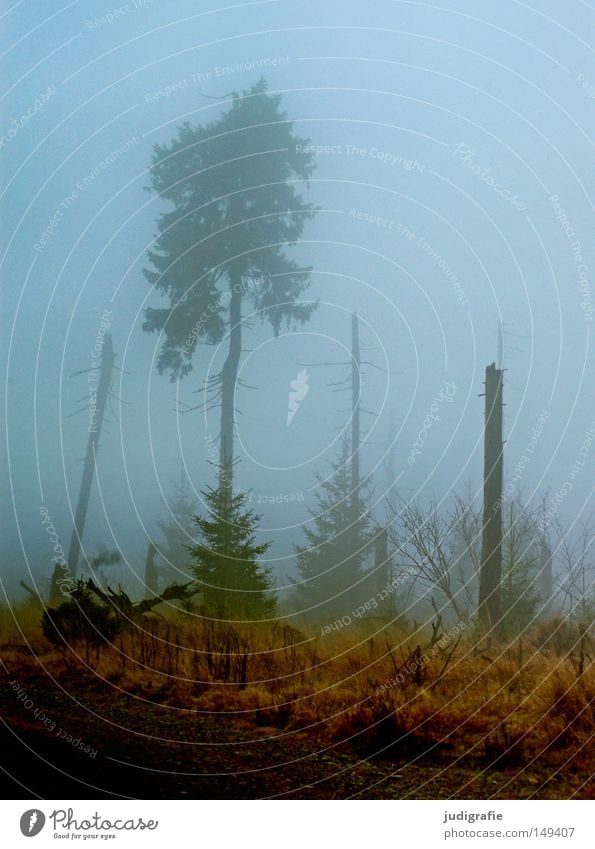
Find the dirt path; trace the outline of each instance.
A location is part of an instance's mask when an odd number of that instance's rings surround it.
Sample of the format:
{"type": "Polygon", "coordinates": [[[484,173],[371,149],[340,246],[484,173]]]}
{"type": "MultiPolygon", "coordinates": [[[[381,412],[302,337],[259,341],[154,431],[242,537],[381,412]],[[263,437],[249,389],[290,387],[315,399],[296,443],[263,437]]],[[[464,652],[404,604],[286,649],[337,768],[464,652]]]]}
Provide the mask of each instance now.
{"type": "Polygon", "coordinates": [[[520,772],[484,770],[472,764],[449,764],[445,758],[363,760],[344,746],[329,748],[304,732],[288,733],[276,728],[258,727],[252,718],[241,721],[176,710],[165,705],[147,703],[92,679],[61,680],[64,692],[40,671],[16,676],[2,674],[0,686],[0,746],[4,798],[82,799],[87,798],[394,798],[554,798],[588,798],[580,777],[548,780],[551,769],[537,768],[520,772]]]}

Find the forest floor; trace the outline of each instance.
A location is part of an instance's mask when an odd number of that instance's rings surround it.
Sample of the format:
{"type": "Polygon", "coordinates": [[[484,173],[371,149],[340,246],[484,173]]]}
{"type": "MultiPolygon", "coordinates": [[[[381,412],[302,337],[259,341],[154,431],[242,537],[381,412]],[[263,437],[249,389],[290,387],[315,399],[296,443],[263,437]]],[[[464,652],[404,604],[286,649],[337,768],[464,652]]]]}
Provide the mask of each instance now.
{"type": "Polygon", "coordinates": [[[302,730],[288,731],[266,725],[255,713],[222,717],[174,707],[152,694],[151,700],[119,688],[88,673],[68,667],[50,676],[23,647],[9,650],[0,666],[0,743],[3,798],[85,799],[104,798],[158,798],[237,799],[260,798],[331,799],[506,799],[593,798],[595,794],[585,775],[539,761],[500,767],[467,757],[458,759],[448,750],[394,753],[391,757],[364,758],[348,743],[332,742],[302,730]]]}

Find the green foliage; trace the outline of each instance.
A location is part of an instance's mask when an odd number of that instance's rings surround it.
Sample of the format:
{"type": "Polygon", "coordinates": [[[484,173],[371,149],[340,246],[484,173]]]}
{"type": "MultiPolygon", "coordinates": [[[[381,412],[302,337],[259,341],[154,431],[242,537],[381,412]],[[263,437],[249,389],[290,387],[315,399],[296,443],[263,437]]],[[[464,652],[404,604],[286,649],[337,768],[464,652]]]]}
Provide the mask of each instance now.
{"type": "Polygon", "coordinates": [[[227,486],[216,490],[209,488],[204,494],[210,513],[207,517],[196,516],[195,521],[202,538],[202,542],[188,549],[195,561],[193,571],[201,587],[205,603],[205,610],[208,615],[221,619],[244,620],[270,618],[277,601],[271,590],[272,583],[269,570],[261,565],[258,560],[270,547],[270,542],[256,544],[255,537],[257,524],[261,517],[244,507],[248,496],[243,492],[233,495],[227,486]]]}
{"type": "Polygon", "coordinates": [[[339,457],[332,465],[332,473],[325,481],[318,476],[317,510],[308,510],[314,519],[313,527],[306,527],[307,546],[297,547],[297,569],[301,580],[295,584],[298,602],[308,615],[322,621],[329,621],[349,613],[361,602],[362,590],[360,582],[364,574],[365,563],[372,552],[373,525],[368,506],[369,497],[365,486],[361,486],[353,499],[351,480],[350,449],[348,441],[344,439],[341,446],[339,457]]]}
{"type": "Polygon", "coordinates": [[[228,324],[229,289],[237,285],[263,321],[269,321],[277,335],[282,326],[307,321],[314,307],[298,301],[309,282],[309,272],[285,256],[285,247],[297,243],[306,221],[314,216],[314,206],[303,202],[295,187],[310,176],[314,167],[314,155],[298,151],[308,141],[294,134],[285,112],[280,111],[281,96],[267,94],[264,79],[249,91],[234,97],[232,107],[205,125],[193,127],[184,122],[171,144],[154,146],[149,189],[173,205],[173,209],[160,215],[158,223],[159,234],[149,255],[152,268],[145,270],[146,279],[170,302],[168,308],[148,308],[145,312],[144,330],[163,334],[164,340],[157,362],[160,373],[168,373],[172,381],[189,373],[198,342],[217,345],[224,337],[228,324]]]}

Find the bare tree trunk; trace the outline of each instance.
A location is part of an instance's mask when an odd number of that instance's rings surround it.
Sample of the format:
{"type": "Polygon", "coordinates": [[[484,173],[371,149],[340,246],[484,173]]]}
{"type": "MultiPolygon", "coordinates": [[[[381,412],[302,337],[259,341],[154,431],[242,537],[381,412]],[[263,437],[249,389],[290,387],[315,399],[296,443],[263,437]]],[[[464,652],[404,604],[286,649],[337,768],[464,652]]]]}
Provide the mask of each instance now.
{"type": "Polygon", "coordinates": [[[232,495],[233,475],[233,451],[235,408],[235,393],[242,345],[241,328],[241,309],[242,303],[241,284],[239,280],[232,279],[230,283],[231,287],[229,351],[222,372],[222,384],[220,428],[220,453],[219,486],[222,495],[226,498],[232,495]]]}
{"type": "MultiPolygon", "coordinates": [[[[360,405],[361,383],[361,366],[358,318],[354,312],[352,318],[351,361],[351,400],[352,408],[351,431],[351,454],[350,535],[352,553],[346,565],[350,571],[349,580],[355,584],[361,562],[360,539],[361,510],[360,489],[361,485],[360,476],[360,405]]],[[[353,597],[352,602],[355,608],[360,590],[352,585],[351,590],[353,597]]]]}
{"type": "MultiPolygon", "coordinates": [[[[115,356],[113,352],[111,334],[105,334],[103,345],[100,375],[96,398],[96,419],[94,425],[89,427],[89,434],[82,479],[79,494],[74,523],[67,559],[67,565],[73,580],[76,576],[78,563],[92,484],[95,472],[96,456],[98,450],[104,414],[108,396],[115,356]]],[[[56,598],[57,592],[56,587],[52,587],[51,596],[56,598]]]]}
{"type": "Polygon", "coordinates": [[[375,565],[377,593],[379,594],[388,589],[388,594],[381,603],[382,610],[385,616],[392,620],[394,616],[395,608],[393,589],[391,585],[392,579],[392,567],[389,555],[388,542],[388,528],[385,526],[377,530],[377,535],[375,541],[375,565]]]}
{"type": "Polygon", "coordinates": [[[502,371],[492,364],[486,368],[485,393],[484,477],[483,527],[478,612],[481,625],[488,632],[496,633],[501,616],[502,535],[502,513],[501,508],[503,471],[502,416],[502,371]]]}

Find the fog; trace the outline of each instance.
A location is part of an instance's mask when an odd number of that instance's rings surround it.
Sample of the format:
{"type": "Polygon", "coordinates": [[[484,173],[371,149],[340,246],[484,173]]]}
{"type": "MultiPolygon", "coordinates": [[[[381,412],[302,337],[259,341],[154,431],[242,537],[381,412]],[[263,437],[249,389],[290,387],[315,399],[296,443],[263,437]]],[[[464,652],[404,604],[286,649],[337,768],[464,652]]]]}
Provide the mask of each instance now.
{"type": "Polygon", "coordinates": [[[201,2],[74,2],[62,8],[42,0],[4,11],[2,163],[2,345],[4,406],[2,586],[7,597],[19,597],[21,579],[46,593],[54,553],[39,511],[45,507],[65,552],[69,543],[89,433],[89,374],[105,333],[111,332],[116,361],[83,539],[82,563],[104,549],[122,552],[108,577],[142,596],[147,543],[164,544],[158,523],[168,521],[180,475],[187,480],[202,513],[205,486],[215,487],[219,408],[203,410],[205,379],[221,370],[228,346],[198,344],[189,375],[172,381],[155,367],[164,338],[143,331],[144,310],[167,305],[144,277],[160,214],[171,207],[148,188],[153,145],[169,145],[181,125],[214,122],[233,105],[233,92],[248,92],[263,76],[299,136],[309,139],[317,168],[298,192],[319,209],[288,256],[313,271],[304,300],[319,305],[306,324],[274,334],[246,305],[237,397],[234,485],[250,491],[250,504],[262,517],[256,539],[273,543],[266,556],[281,596],[296,575],[295,546],[304,545],[319,489],[351,427],[351,395],[337,384],[351,377],[351,313],[358,315],[362,353],[362,476],[370,476],[372,515],[381,524],[391,515],[386,497],[446,501],[454,491],[481,503],[485,367],[494,361],[504,368],[504,481],[512,495],[572,527],[590,513],[593,492],[592,187],[593,79],[588,79],[587,7],[576,6],[572,30],[565,27],[559,5],[549,0],[534,10],[516,3],[476,5],[452,0],[438,7],[416,2],[357,3],[269,0],[218,7],[201,2]],[[290,392],[300,398],[289,422],[290,392]]]}

